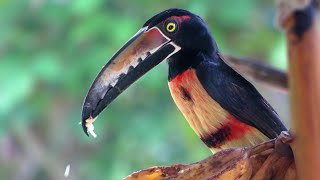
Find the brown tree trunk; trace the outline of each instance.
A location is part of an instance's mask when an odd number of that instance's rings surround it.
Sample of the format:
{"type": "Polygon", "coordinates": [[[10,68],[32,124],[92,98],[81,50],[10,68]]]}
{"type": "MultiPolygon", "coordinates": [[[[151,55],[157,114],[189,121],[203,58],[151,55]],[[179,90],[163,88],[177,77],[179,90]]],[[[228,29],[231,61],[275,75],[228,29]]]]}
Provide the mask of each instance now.
{"type": "Polygon", "coordinates": [[[293,148],[299,179],[319,179],[320,161],[320,78],[320,36],[318,26],[316,19],[316,11],[314,2],[310,2],[308,5],[301,9],[293,11],[293,12],[279,23],[282,24],[286,34],[289,58],[289,83],[291,98],[292,136],[294,137],[293,148]]]}

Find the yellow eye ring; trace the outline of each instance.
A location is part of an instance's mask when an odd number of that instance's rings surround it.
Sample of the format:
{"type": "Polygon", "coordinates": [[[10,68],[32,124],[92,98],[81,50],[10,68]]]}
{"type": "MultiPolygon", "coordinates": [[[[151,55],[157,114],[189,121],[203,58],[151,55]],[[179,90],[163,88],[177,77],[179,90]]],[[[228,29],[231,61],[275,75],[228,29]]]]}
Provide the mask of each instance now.
{"type": "Polygon", "coordinates": [[[166,27],[166,31],[171,33],[175,31],[176,29],[176,24],[172,22],[171,22],[167,24],[166,27]]]}

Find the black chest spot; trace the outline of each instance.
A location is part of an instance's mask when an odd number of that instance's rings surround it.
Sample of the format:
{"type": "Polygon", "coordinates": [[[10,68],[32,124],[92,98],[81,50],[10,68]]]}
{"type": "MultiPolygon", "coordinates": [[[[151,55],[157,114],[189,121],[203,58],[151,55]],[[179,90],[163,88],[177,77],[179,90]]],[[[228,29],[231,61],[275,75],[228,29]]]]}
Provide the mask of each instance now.
{"type": "Polygon", "coordinates": [[[187,101],[192,101],[192,99],[190,93],[187,89],[182,86],[181,85],[182,97],[183,99],[187,101]]]}
{"type": "Polygon", "coordinates": [[[231,130],[228,126],[222,128],[217,131],[206,137],[202,137],[201,140],[210,148],[220,148],[220,146],[224,144],[228,138],[230,134],[231,130]]]}

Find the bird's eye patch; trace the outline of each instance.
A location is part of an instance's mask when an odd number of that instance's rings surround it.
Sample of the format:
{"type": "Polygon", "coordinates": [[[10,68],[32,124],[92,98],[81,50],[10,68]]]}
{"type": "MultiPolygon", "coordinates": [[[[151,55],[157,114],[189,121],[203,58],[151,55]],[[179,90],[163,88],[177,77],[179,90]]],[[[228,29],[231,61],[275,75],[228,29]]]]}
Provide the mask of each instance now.
{"type": "Polygon", "coordinates": [[[171,33],[176,31],[177,27],[176,23],[173,22],[169,22],[166,26],[166,31],[170,33],[171,33]]]}

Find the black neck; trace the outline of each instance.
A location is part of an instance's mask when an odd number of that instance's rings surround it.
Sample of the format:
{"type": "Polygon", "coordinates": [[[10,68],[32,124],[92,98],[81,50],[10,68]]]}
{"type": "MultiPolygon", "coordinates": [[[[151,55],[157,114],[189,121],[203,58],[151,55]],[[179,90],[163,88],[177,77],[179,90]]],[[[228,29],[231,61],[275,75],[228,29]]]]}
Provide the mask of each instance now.
{"type": "Polygon", "coordinates": [[[222,61],[219,56],[217,52],[211,55],[208,55],[205,53],[200,52],[196,53],[189,53],[182,51],[179,52],[171,57],[168,61],[169,69],[169,73],[168,80],[170,81],[176,77],[178,75],[191,68],[196,69],[199,64],[204,61],[211,61],[215,63],[219,63],[219,65],[222,61]]]}

